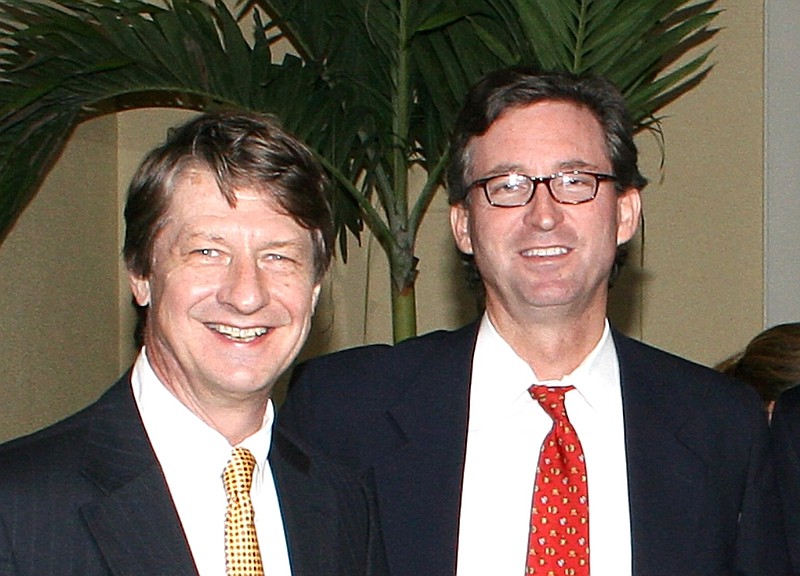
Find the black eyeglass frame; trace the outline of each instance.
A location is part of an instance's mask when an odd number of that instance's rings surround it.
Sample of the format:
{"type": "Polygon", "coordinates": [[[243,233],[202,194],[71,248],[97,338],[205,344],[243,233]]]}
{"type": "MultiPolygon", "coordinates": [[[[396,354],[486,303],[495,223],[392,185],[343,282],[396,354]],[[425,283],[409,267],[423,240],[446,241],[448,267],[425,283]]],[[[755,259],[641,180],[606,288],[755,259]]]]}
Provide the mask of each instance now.
{"type": "Polygon", "coordinates": [[[618,178],[612,174],[583,170],[572,170],[570,171],[562,171],[546,176],[532,176],[518,172],[512,172],[501,174],[497,174],[476,180],[469,186],[468,190],[478,186],[482,188],[485,196],[489,204],[494,207],[505,208],[521,207],[530,203],[535,194],[538,184],[543,183],[552,199],[561,205],[577,205],[592,201],[596,198],[601,182],[608,181],[617,182],[618,178]],[[502,177],[507,177],[513,175],[524,177],[533,184],[529,196],[524,202],[512,204],[496,204],[491,198],[487,185],[489,181],[502,177]],[[575,201],[564,201],[556,197],[551,187],[551,182],[556,179],[578,174],[589,175],[595,178],[595,183],[592,195],[586,199],[575,201]]]}

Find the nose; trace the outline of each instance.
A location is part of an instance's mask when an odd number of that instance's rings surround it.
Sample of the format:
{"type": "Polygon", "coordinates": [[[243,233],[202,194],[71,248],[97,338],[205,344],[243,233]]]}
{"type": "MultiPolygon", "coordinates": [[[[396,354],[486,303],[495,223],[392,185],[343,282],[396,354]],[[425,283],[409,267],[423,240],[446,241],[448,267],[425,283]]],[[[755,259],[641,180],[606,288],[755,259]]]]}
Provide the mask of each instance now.
{"type": "Polygon", "coordinates": [[[231,260],[218,292],[218,300],[222,303],[230,306],[242,314],[252,314],[266,305],[269,301],[268,284],[265,272],[259,269],[258,265],[255,261],[245,258],[231,260]]]}
{"type": "Polygon", "coordinates": [[[544,182],[536,182],[533,197],[526,207],[525,220],[526,224],[545,231],[553,230],[563,218],[563,207],[552,197],[544,182]]]}

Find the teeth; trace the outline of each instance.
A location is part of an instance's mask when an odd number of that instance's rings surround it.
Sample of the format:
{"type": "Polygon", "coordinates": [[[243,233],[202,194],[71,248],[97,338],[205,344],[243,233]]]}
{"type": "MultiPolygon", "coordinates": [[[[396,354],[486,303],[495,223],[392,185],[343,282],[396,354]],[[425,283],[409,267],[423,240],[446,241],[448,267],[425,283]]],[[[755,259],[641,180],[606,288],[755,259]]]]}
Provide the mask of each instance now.
{"type": "Polygon", "coordinates": [[[564,247],[551,247],[547,248],[533,249],[526,251],[526,255],[530,256],[545,257],[556,256],[565,254],[569,251],[564,247]]]}
{"type": "Polygon", "coordinates": [[[209,324],[208,326],[219,333],[229,337],[229,338],[246,342],[252,341],[254,339],[267,333],[268,329],[265,327],[243,328],[217,324],[209,324]]]}

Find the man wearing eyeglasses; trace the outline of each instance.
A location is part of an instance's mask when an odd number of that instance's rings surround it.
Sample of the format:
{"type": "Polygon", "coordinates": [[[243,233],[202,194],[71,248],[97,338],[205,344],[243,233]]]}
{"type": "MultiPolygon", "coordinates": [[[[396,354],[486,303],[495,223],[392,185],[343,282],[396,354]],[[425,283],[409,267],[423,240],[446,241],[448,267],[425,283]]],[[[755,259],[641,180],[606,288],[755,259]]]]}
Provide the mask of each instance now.
{"type": "Polygon", "coordinates": [[[511,69],[489,74],[470,91],[453,135],[448,181],[452,229],[458,249],[476,266],[485,294],[485,312],[478,322],[455,332],[438,332],[391,347],[374,346],[341,353],[309,363],[299,371],[282,422],[374,482],[390,570],[393,576],[552,575],[769,575],[786,573],[786,556],[768,452],[766,421],[755,393],[721,375],[628,338],[613,329],[606,318],[609,284],[619,248],[635,235],[641,216],[640,192],[647,182],[637,168],[637,151],[623,97],[610,83],[594,78],[511,69]]]}

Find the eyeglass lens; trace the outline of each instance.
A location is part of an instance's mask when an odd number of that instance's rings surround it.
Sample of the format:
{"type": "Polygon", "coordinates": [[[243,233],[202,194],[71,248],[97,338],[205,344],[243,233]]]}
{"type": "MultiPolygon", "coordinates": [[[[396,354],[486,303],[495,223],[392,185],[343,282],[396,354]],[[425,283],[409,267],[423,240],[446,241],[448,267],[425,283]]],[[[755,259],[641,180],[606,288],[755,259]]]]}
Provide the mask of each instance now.
{"type": "Polygon", "coordinates": [[[600,179],[595,174],[580,172],[568,172],[545,177],[531,177],[523,174],[513,173],[501,175],[490,178],[484,182],[484,188],[488,199],[491,204],[497,206],[519,206],[527,204],[532,198],[538,184],[544,184],[553,198],[559,203],[574,204],[585,202],[593,199],[596,194],[600,179]]]}

